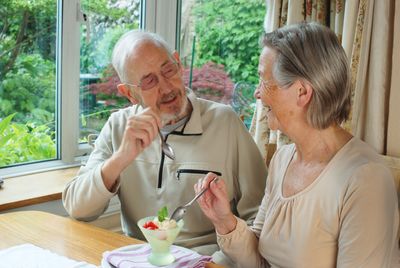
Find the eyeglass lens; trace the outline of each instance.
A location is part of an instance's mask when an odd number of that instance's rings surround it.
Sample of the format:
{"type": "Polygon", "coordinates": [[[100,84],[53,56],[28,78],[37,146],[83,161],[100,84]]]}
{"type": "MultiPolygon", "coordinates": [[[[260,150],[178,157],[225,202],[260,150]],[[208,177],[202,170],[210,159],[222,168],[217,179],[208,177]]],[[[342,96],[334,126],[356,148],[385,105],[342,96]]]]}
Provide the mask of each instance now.
{"type": "MultiPolygon", "coordinates": [[[[159,82],[159,80],[156,74],[152,73],[144,77],[140,82],[140,86],[142,90],[148,90],[156,86],[159,82]]],[[[167,63],[166,65],[162,66],[160,73],[165,79],[169,79],[173,77],[177,72],[178,71],[178,67],[176,63],[167,63]]]]}

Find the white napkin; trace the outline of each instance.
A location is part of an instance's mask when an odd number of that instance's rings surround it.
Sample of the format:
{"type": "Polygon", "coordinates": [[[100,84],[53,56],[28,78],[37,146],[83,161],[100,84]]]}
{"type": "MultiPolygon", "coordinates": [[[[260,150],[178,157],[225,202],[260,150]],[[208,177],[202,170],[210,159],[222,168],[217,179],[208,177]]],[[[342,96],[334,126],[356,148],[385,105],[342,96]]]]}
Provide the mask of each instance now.
{"type": "Polygon", "coordinates": [[[52,252],[49,250],[38,247],[32,244],[22,244],[2,250],[0,250],[0,268],[55,268],[53,267],[62,268],[96,268],[96,266],[85,262],[79,262],[57,254],[52,252]]]}
{"type": "MultiPolygon", "coordinates": [[[[122,268],[147,268],[158,267],[151,264],[146,260],[151,251],[150,244],[143,244],[141,245],[136,245],[130,250],[115,250],[110,252],[108,251],[103,253],[103,259],[115,267],[122,268]]],[[[211,256],[203,256],[194,251],[179,246],[171,245],[171,252],[173,256],[174,254],[175,259],[174,263],[170,264],[168,267],[172,267],[202,268],[206,266],[204,265],[212,260],[211,256]]]]}

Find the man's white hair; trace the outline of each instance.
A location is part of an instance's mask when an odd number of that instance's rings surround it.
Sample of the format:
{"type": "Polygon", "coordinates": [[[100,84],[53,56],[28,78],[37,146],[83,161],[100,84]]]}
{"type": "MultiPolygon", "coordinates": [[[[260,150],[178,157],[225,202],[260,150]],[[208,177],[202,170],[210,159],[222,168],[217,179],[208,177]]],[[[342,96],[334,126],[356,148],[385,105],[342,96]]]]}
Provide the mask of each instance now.
{"type": "Polygon", "coordinates": [[[165,49],[172,59],[173,51],[162,37],[154,33],[147,32],[142,30],[132,30],[122,35],[116,44],[113,51],[112,56],[112,64],[120,79],[122,83],[130,82],[128,79],[128,73],[126,67],[127,61],[134,51],[135,47],[140,43],[144,41],[151,42],[156,46],[165,49]]]}

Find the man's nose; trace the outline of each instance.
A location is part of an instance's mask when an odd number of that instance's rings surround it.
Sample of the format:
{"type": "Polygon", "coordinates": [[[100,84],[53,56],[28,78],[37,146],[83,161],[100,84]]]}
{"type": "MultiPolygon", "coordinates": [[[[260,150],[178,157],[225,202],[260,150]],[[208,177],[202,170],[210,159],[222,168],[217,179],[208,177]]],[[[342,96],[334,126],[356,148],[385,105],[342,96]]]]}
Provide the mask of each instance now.
{"type": "Polygon", "coordinates": [[[168,92],[172,91],[173,86],[172,85],[169,80],[163,77],[159,77],[159,89],[160,93],[170,93],[168,92]]]}

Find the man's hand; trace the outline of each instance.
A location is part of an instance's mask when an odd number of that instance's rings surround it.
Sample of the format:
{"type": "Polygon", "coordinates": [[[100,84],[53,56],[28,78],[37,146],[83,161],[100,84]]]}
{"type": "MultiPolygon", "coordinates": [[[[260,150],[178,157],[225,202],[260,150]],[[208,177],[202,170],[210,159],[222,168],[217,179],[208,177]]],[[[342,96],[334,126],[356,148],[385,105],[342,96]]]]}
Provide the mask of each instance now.
{"type": "Polygon", "coordinates": [[[137,115],[131,116],[128,120],[120,147],[115,154],[119,161],[122,161],[124,168],[130,164],[146,147],[148,147],[158,134],[158,128],[162,127],[159,114],[150,108],[146,108],[142,113],[137,115]]]}
{"type": "Polygon", "coordinates": [[[104,183],[108,190],[112,190],[120,174],[145,148],[149,146],[158,134],[158,130],[161,126],[159,112],[149,107],[142,111],[142,113],[132,116],[128,119],[121,144],[117,151],[104,164],[101,171],[104,183]]]}
{"type": "Polygon", "coordinates": [[[222,179],[211,182],[217,175],[212,173],[208,173],[205,177],[201,179],[196,183],[194,187],[196,194],[209,185],[209,189],[199,198],[197,202],[204,213],[211,221],[214,225],[216,229],[219,234],[226,234],[234,230],[236,226],[237,221],[231,210],[225,183],[222,179]]]}

